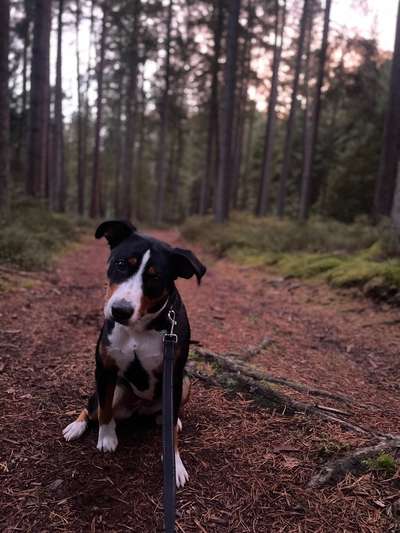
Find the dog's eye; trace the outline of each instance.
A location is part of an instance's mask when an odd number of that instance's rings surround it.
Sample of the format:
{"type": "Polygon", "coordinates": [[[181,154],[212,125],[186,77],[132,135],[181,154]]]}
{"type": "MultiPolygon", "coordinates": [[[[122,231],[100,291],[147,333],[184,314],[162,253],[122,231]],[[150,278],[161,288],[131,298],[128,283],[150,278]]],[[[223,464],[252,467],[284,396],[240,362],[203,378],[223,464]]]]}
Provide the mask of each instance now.
{"type": "Polygon", "coordinates": [[[124,259],[117,259],[115,262],[115,266],[119,271],[123,271],[126,269],[127,265],[127,261],[124,259]]]}
{"type": "Polygon", "coordinates": [[[147,275],[150,280],[156,280],[160,279],[160,275],[159,274],[155,269],[154,267],[150,267],[147,272],[147,275]]]}

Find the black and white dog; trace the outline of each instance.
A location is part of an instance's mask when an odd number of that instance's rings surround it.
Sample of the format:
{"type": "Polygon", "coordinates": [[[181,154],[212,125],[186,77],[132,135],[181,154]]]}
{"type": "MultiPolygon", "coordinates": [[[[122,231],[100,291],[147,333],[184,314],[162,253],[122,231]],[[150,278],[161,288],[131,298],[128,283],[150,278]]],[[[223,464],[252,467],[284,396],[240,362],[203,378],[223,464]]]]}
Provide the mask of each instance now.
{"type": "Polygon", "coordinates": [[[96,346],[96,391],[77,419],[63,430],[64,438],[69,441],[80,437],[87,427],[89,421],[99,421],[98,450],[112,453],[117,447],[116,420],[128,418],[134,413],[159,415],[161,411],[163,352],[162,335],[171,326],[167,314],[172,308],[176,314],[178,342],[174,367],[174,410],[176,481],[177,487],[183,487],[189,477],[179,454],[177,433],[182,427],[179,417],[180,408],[188,399],[190,388],[189,378],[185,375],[184,370],[188,355],[190,336],[190,328],[185,308],[174,282],[178,277],[189,278],[195,275],[199,283],[206,269],[191,251],[172,247],[158,240],[138,233],[130,223],[122,221],[106,221],[98,227],[95,234],[96,238],[106,237],[112,251],[108,263],[108,284],[104,309],[105,320],[96,346]]]}

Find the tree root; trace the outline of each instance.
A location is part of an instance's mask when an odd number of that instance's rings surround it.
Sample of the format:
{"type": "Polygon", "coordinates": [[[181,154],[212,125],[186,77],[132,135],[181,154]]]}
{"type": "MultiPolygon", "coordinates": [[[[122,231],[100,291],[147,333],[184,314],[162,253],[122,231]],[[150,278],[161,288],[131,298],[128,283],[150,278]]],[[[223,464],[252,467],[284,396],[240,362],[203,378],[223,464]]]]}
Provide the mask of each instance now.
{"type": "MultiPolygon", "coordinates": [[[[268,407],[278,410],[281,414],[293,415],[297,413],[302,414],[314,414],[326,420],[337,423],[347,429],[365,435],[377,437],[376,433],[359,425],[343,419],[339,415],[350,417],[350,413],[323,406],[314,405],[294,400],[284,394],[269,386],[269,383],[275,383],[308,393],[309,387],[288,381],[280,378],[276,379],[238,360],[201,349],[193,351],[204,359],[217,365],[219,370],[211,374],[202,372],[200,366],[193,362],[188,366],[188,373],[212,385],[217,385],[244,390],[253,395],[260,400],[267,403],[268,407]]],[[[322,393],[325,397],[336,398],[336,394],[317,389],[312,389],[314,395],[322,393]]],[[[344,396],[338,395],[344,401],[344,396]]]]}
{"type": "Polygon", "coordinates": [[[196,348],[194,352],[206,360],[217,363],[221,367],[228,371],[245,375],[254,379],[280,385],[306,394],[310,396],[317,396],[339,401],[351,406],[352,400],[348,396],[305,385],[288,380],[284,378],[272,376],[259,370],[253,366],[247,364],[239,359],[231,357],[227,355],[219,355],[201,348],[196,348]]]}
{"type": "Polygon", "coordinates": [[[345,456],[328,463],[319,471],[319,473],[312,477],[308,485],[311,488],[317,488],[327,484],[337,482],[348,473],[359,473],[365,469],[365,465],[363,461],[375,457],[384,451],[391,451],[400,449],[400,437],[393,439],[382,439],[377,445],[360,448],[345,456]]]}
{"type": "Polygon", "coordinates": [[[400,448],[400,437],[396,435],[384,434],[373,431],[341,417],[350,417],[351,413],[328,406],[307,403],[294,400],[269,385],[275,384],[296,390],[311,396],[323,397],[342,402],[349,406],[352,402],[347,396],[312,387],[269,375],[252,366],[247,364],[239,359],[226,355],[220,355],[197,347],[193,352],[200,357],[195,361],[191,361],[187,367],[189,374],[211,385],[243,390],[253,395],[257,400],[278,411],[282,414],[290,415],[301,414],[307,415],[312,414],[341,426],[351,431],[372,437],[379,440],[378,444],[357,449],[350,454],[326,464],[309,482],[309,487],[315,488],[336,481],[349,472],[359,472],[365,469],[364,460],[375,456],[384,451],[396,450],[400,448]],[[218,369],[205,368],[201,364],[201,359],[216,365],[218,369]]]}

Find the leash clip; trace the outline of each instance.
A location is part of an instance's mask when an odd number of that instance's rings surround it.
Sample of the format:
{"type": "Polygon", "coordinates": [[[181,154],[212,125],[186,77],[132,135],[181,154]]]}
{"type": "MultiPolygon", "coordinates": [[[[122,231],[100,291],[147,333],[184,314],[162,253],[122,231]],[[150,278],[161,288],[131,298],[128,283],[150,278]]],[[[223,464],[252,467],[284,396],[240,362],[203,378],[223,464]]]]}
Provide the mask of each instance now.
{"type": "Polygon", "coordinates": [[[177,334],[174,333],[174,329],[177,324],[177,322],[175,319],[176,315],[174,310],[171,308],[168,312],[168,318],[171,324],[170,331],[164,335],[164,340],[171,342],[177,343],[178,342],[178,338],[177,334]]]}

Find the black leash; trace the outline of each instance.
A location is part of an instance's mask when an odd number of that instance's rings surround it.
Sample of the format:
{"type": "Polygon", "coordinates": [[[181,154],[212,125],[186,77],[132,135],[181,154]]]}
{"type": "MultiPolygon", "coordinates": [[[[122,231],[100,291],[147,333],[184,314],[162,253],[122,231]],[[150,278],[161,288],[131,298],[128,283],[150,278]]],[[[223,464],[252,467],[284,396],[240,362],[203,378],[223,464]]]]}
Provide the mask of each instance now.
{"type": "Polygon", "coordinates": [[[168,318],[171,323],[170,333],[164,333],[163,342],[163,376],[162,399],[162,408],[163,424],[162,428],[163,444],[163,485],[164,517],[165,533],[175,533],[176,501],[175,457],[173,417],[173,371],[175,355],[175,346],[178,340],[178,336],[174,333],[175,319],[175,312],[171,308],[168,313],[168,318]]]}

